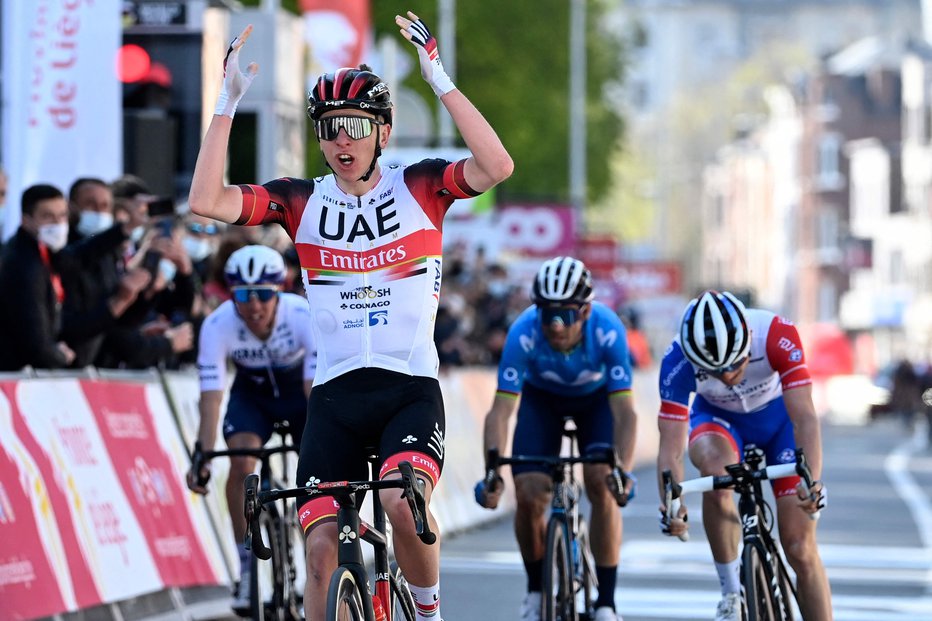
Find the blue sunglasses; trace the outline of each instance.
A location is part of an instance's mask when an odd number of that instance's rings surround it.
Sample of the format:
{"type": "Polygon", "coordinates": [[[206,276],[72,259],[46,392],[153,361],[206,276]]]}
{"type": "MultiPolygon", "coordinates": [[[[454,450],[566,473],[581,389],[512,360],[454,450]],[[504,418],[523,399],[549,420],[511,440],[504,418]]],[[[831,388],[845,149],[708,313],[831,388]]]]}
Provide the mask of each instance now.
{"type": "Polygon", "coordinates": [[[278,294],[278,288],[260,287],[237,287],[232,290],[232,296],[235,302],[244,304],[250,301],[254,297],[264,303],[269,301],[278,294]]]}
{"type": "Polygon", "coordinates": [[[581,307],[544,307],[540,309],[540,315],[541,323],[545,326],[549,325],[555,322],[567,327],[576,323],[579,319],[581,312],[581,307]]]}

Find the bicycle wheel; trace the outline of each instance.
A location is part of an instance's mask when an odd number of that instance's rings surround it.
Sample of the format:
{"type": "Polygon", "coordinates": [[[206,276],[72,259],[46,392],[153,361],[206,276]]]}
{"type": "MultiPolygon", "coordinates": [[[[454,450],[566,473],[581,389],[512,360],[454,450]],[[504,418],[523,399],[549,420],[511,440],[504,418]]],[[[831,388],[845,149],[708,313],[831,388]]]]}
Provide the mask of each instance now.
{"type": "Polygon", "coordinates": [[[302,613],[303,593],[306,580],[306,569],[304,539],[303,531],[298,522],[295,507],[288,507],[287,515],[278,523],[283,532],[276,538],[281,548],[280,556],[281,562],[277,569],[276,585],[280,590],[280,597],[275,599],[280,602],[280,614],[275,616],[282,621],[301,621],[305,617],[302,613]]]}
{"type": "Polygon", "coordinates": [[[576,548],[574,555],[575,581],[574,586],[577,594],[576,601],[578,613],[581,618],[591,618],[594,612],[594,606],[596,591],[598,584],[595,572],[595,563],[590,546],[588,530],[588,525],[584,518],[579,516],[579,527],[575,538],[576,548]]]}
{"type": "Polygon", "coordinates": [[[250,616],[255,621],[264,621],[269,618],[278,621],[286,621],[279,616],[281,605],[282,593],[280,577],[282,560],[277,523],[278,519],[277,512],[270,508],[261,513],[259,519],[259,532],[253,535],[260,535],[269,547],[272,553],[271,557],[266,561],[261,560],[253,554],[250,560],[250,616]]]}
{"type": "Polygon", "coordinates": [[[391,621],[415,621],[415,606],[413,598],[409,589],[408,584],[396,562],[392,561],[390,565],[391,599],[391,621]]]}
{"type": "Polygon", "coordinates": [[[763,548],[758,544],[745,544],[742,554],[741,575],[747,621],[779,621],[780,617],[775,595],[771,588],[772,578],[770,565],[763,555],[763,548]]]}
{"type": "Polygon", "coordinates": [[[550,519],[547,530],[542,582],[543,594],[543,621],[577,621],[575,602],[575,593],[572,587],[573,575],[572,562],[567,545],[567,525],[559,519],[550,519]]]}
{"type": "Polygon", "coordinates": [[[364,621],[365,617],[362,599],[362,592],[352,572],[344,567],[338,567],[332,575],[328,590],[327,601],[327,612],[326,617],[327,621],[364,621]]]}
{"type": "Polygon", "coordinates": [[[785,621],[793,621],[799,614],[797,595],[795,587],[790,576],[785,562],[782,557],[774,554],[772,557],[773,561],[772,566],[773,575],[777,578],[778,594],[780,595],[779,608],[782,614],[779,618],[785,621]]]}

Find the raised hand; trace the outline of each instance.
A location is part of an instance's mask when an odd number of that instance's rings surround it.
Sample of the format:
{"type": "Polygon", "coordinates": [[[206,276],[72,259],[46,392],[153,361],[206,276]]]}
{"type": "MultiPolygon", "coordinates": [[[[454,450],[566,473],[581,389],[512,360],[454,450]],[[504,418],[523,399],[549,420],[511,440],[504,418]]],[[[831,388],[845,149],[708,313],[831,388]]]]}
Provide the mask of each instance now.
{"type": "Polygon", "coordinates": [[[218,97],[215,111],[216,115],[228,116],[232,118],[239,103],[258,72],[258,64],[253,62],[248,65],[245,74],[239,67],[239,53],[252,31],[253,25],[248,25],[239,36],[232,41],[228,49],[223,63],[224,75],[221,91],[218,97]]]}
{"type": "Polygon", "coordinates": [[[408,19],[397,14],[395,20],[403,37],[414,44],[418,53],[422,76],[439,98],[456,88],[445,71],[440,58],[436,40],[422,20],[412,12],[407,11],[408,19]]]}

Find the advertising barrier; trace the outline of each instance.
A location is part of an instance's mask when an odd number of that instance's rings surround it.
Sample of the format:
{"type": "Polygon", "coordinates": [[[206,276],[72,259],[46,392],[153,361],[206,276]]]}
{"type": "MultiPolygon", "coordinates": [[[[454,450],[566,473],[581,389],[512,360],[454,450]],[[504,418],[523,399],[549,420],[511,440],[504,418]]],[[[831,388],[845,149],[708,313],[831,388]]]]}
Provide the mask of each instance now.
{"type": "MultiPolygon", "coordinates": [[[[86,377],[26,377],[0,380],[0,619],[34,619],[126,600],[167,589],[230,584],[238,563],[223,492],[229,460],[215,460],[209,494],[205,498],[187,491],[184,480],[199,419],[199,387],[195,371],[130,376],[126,374],[86,377]]],[[[510,473],[503,471],[508,489],[499,508],[493,512],[480,507],[473,501],[473,487],[485,469],[482,447],[483,422],[496,390],[494,369],[457,369],[440,375],[447,420],[445,467],[431,506],[445,536],[505,516],[515,505],[510,473]]],[[[656,457],[656,372],[635,372],[634,396],[639,419],[636,462],[641,465],[656,457]]],[[[364,505],[364,520],[372,511],[364,505]]]]}
{"type": "Polygon", "coordinates": [[[0,381],[0,542],[0,595],[4,618],[28,619],[77,610],[172,587],[218,584],[227,577],[215,536],[203,536],[211,531],[205,511],[192,499],[183,482],[187,459],[163,391],[158,383],[66,378],[38,378],[0,381]]]}

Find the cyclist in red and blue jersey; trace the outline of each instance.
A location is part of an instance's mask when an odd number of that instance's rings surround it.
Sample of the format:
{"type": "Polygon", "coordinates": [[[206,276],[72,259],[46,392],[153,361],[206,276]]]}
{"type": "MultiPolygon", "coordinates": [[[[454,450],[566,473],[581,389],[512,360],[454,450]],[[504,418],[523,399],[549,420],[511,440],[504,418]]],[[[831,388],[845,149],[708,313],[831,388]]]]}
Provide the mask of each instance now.
{"type": "MultiPolygon", "coordinates": [[[[591,544],[599,586],[594,621],[615,621],[615,586],[622,536],[622,518],[618,508],[634,497],[637,482],[630,472],[634,456],[636,416],[631,395],[632,374],[624,324],[606,305],[594,301],[591,274],[582,262],[570,257],[556,257],[543,263],[532,286],[532,306],[525,310],[509,329],[498,372],[498,389],[485,422],[484,442],[486,451],[506,445],[508,424],[516,409],[518,413],[512,446],[512,455],[560,455],[564,417],[571,417],[576,425],[580,449],[583,454],[614,449],[618,465],[588,464],[583,466],[584,483],[591,506],[591,544]]],[[[540,620],[542,609],[542,577],[547,515],[552,485],[545,466],[512,465],[517,503],[514,528],[527,573],[527,593],[521,607],[521,620],[540,620]]],[[[491,509],[497,506],[504,487],[500,483],[488,490],[483,480],[476,487],[476,501],[491,509]]]]}
{"type": "MultiPolygon", "coordinates": [[[[378,160],[392,133],[393,107],[388,86],[366,66],[339,69],[319,77],[309,96],[308,111],[330,174],[313,179],[283,178],[260,185],[224,185],[223,170],[235,108],[257,72],[255,64],[241,72],[238,58],[251,26],[233,42],[226,58],[223,87],[195,167],[189,202],[194,213],[239,225],[281,224],[293,240],[299,257],[318,348],[317,369],[297,471],[297,482],[368,479],[367,455],[374,447],[380,459],[379,478],[399,477],[397,463],[408,459],[426,482],[427,503],[443,467],[445,423],[442,397],[437,377],[439,364],[433,336],[442,275],[442,223],[454,200],[478,195],[510,176],[514,164],[493,129],[444,71],[435,40],[421,20],[411,12],[395,18],[402,35],[417,49],[422,74],[456,125],[472,156],[455,162],[431,159],[400,167],[382,167],[378,160]]],[[[439,546],[427,546],[417,538],[407,501],[386,491],[380,496],[393,527],[394,552],[415,599],[417,621],[437,621],[439,617],[439,546]]],[[[307,583],[304,608],[310,621],[319,621],[324,616],[328,581],[337,564],[336,506],[326,498],[299,502],[299,516],[307,534],[307,583]]]]}
{"type": "MultiPolygon", "coordinates": [[[[764,451],[768,465],[795,461],[795,448],[803,447],[816,481],[809,496],[804,493],[798,476],[773,480],[781,542],[788,561],[797,575],[801,611],[805,621],[824,621],[832,618],[828,580],[816,544],[816,522],[809,517],[825,505],[825,486],[820,482],[822,455],[820,424],[812,401],[811,382],[799,333],[791,322],[766,310],[748,309],[731,293],[708,290],[690,302],[682,318],[679,333],[664,355],[659,376],[660,399],[658,473],[669,469],[678,480],[682,479],[686,451],[702,476],[725,474],[725,466],[741,461],[745,444],[753,444],[764,451]]],[[[716,613],[716,621],[739,621],[741,617],[738,544],[740,532],[737,509],[730,489],[703,493],[703,524],[710,544],[723,595],[716,613]]],[[[688,529],[685,503],[670,524],[660,520],[664,534],[680,535],[688,529]]]]}

